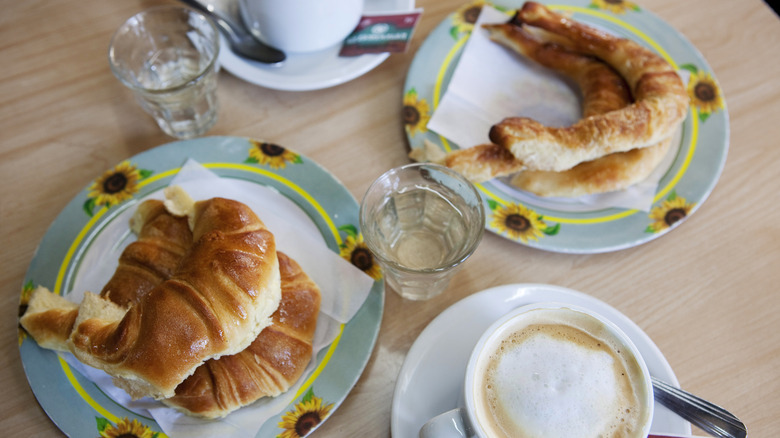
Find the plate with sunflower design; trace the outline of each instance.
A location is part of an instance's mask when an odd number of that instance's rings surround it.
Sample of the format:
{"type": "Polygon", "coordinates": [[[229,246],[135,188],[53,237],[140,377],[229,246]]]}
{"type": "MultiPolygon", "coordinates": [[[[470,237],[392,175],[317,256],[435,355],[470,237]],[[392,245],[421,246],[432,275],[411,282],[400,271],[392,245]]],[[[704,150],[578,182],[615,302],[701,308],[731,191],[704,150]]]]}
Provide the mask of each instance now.
{"type": "MultiPolygon", "coordinates": [[[[553,10],[570,14],[574,19],[635,41],[664,57],[687,82],[691,106],[667,159],[668,166],[659,182],[649,210],[619,208],[599,203],[589,205],[562,198],[540,198],[515,188],[500,178],[477,185],[486,206],[486,229],[525,246],[562,253],[596,253],[620,250],[642,244],[664,235],[679,225],[699,208],[713,190],[725,164],[729,133],[728,114],[722,92],[706,60],[686,38],[655,15],[628,1],[581,0],[541,1],[553,10]]],[[[440,103],[483,6],[489,5],[510,15],[523,4],[524,0],[503,0],[492,2],[479,0],[465,4],[448,16],[425,39],[410,66],[404,87],[402,117],[410,148],[417,149],[435,145],[447,152],[459,146],[427,128],[428,122],[440,103]]]]}
{"type": "MultiPolygon", "coordinates": [[[[90,275],[96,255],[105,251],[102,234],[112,233],[125,223],[126,213],[142,199],[158,194],[179,172],[189,157],[220,177],[257,191],[271,193],[280,217],[306,226],[306,230],[321,237],[327,249],[348,260],[374,278],[368,296],[352,318],[344,324],[337,324],[338,335],[332,343],[319,351],[306,374],[302,376],[289,404],[257,402],[268,418],[254,436],[291,438],[305,435],[324,421],[343,401],[362,373],[376,341],[384,306],[384,283],[366,255],[358,222],[359,204],[336,178],[310,159],[288,148],[247,138],[231,137],[206,137],[170,143],[139,154],[109,169],[70,201],[45,234],[26,273],[20,304],[20,315],[24,312],[32,290],[39,285],[61,294],[68,293],[80,279],[90,275]]],[[[144,437],[165,436],[160,425],[138,407],[128,407],[116,401],[51,350],[43,349],[20,328],[19,345],[22,362],[30,385],[39,403],[55,424],[68,436],[131,436],[144,437]]],[[[117,247],[129,243],[131,233],[127,229],[117,247]]]]}

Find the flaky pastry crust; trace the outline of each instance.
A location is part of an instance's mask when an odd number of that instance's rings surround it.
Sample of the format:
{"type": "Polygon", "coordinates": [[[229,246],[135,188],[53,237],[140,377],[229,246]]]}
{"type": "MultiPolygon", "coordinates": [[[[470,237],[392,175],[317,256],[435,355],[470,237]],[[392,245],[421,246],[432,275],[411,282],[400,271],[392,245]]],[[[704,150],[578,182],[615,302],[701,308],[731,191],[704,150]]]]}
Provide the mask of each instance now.
{"type": "MultiPolygon", "coordinates": [[[[172,276],[184,256],[192,245],[192,236],[186,217],[177,217],[169,213],[164,206],[162,201],[150,199],[140,203],[130,221],[130,226],[137,238],[124,249],[120,255],[116,270],[101,291],[100,296],[122,308],[126,308],[133,304],[155,287],[172,276]]],[[[78,304],[73,303],[43,287],[38,287],[33,293],[25,313],[20,319],[20,323],[41,347],[61,351],[70,351],[67,343],[78,315],[78,304]]]]}
{"type": "MultiPolygon", "coordinates": [[[[561,172],[525,170],[524,163],[503,147],[493,144],[487,144],[451,152],[445,156],[443,163],[465,175],[475,183],[501,176],[513,174],[510,184],[539,196],[574,197],[623,189],[645,179],[658,165],[668,150],[672,140],[670,136],[656,145],[615,153],[583,163],[561,172]]],[[[554,42],[544,39],[548,34],[537,35],[524,28],[519,23],[485,24],[491,39],[544,66],[562,73],[576,82],[582,94],[583,116],[590,117],[623,108],[631,103],[630,92],[626,83],[614,70],[596,58],[571,51],[554,42]]]]}
{"type": "Polygon", "coordinates": [[[105,371],[114,378],[114,382],[134,397],[168,398],[174,395],[174,388],[208,359],[237,353],[246,348],[271,321],[270,316],[277,309],[281,296],[279,269],[274,238],[257,216],[245,204],[222,198],[214,198],[195,204],[193,219],[193,245],[183,258],[174,275],[149,291],[120,318],[106,318],[106,310],[116,304],[88,293],[82,303],[69,341],[71,350],[80,361],[105,371]]]}
{"type": "Polygon", "coordinates": [[[572,50],[597,57],[611,66],[627,81],[635,102],[623,108],[583,119],[569,127],[548,127],[529,118],[509,117],[492,127],[489,134],[491,141],[508,149],[529,169],[561,171],[608,154],[656,144],[672,135],[687,115],[689,99],[681,79],[668,62],[658,55],[630,40],[616,37],[551,11],[542,5],[534,2],[527,2],[517,12],[517,19],[524,24],[541,28],[556,35],[572,50]]]}
{"type": "Polygon", "coordinates": [[[249,347],[237,354],[210,360],[196,369],[194,373],[178,386],[173,397],[162,401],[166,404],[191,415],[209,418],[222,417],[263,397],[276,396],[288,390],[301,376],[312,357],[312,346],[320,305],[320,289],[293,259],[279,251],[278,254],[281,277],[282,297],[279,307],[272,317],[272,324],[265,328],[249,347]]]}

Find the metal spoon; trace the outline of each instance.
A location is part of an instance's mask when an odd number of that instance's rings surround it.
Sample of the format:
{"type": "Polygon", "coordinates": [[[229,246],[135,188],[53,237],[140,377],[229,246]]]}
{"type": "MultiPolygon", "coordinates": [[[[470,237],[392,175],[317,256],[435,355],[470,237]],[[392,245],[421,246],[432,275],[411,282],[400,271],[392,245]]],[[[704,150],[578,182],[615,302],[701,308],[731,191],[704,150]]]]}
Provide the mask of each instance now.
{"type": "Polygon", "coordinates": [[[184,3],[198,10],[213,19],[228,40],[231,50],[238,55],[244,58],[268,64],[277,64],[283,62],[286,58],[285,53],[269,46],[257,40],[242,26],[233,22],[215,11],[213,7],[204,5],[196,0],[180,0],[184,3]]]}
{"type": "Polygon", "coordinates": [[[655,400],[688,421],[715,437],[722,438],[747,438],[747,427],[734,415],[716,405],[687,392],[655,378],[651,377],[653,385],[655,400]]]}

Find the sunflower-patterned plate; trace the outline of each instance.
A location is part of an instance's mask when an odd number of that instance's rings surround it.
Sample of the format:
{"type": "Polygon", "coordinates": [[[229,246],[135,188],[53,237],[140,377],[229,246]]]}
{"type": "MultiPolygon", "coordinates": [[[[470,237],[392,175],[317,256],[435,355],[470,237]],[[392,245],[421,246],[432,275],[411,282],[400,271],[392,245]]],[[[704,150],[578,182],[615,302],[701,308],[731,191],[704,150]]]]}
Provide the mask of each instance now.
{"type": "MultiPolygon", "coordinates": [[[[284,203],[276,213],[290,220],[309,225],[312,233],[319,233],[329,249],[345,258],[375,278],[371,291],[362,306],[351,320],[340,327],[340,334],[333,343],[318,353],[312,371],[302,377],[302,383],[289,406],[273,411],[255,436],[292,438],[304,436],[314,429],[340,405],[363,371],[375,343],[383,311],[384,287],[379,271],[373,268],[371,256],[364,248],[358,225],[359,205],[345,187],[316,163],[290,149],[270,143],[235,137],[207,137],[170,143],[135,156],[100,175],[65,207],[44,236],[26,274],[20,305],[20,316],[24,311],[31,292],[38,284],[58,293],[68,293],[80,276],[87,275],[102,250],[100,235],[121,227],[110,225],[141,199],[154,194],[166,187],[189,157],[223,178],[233,179],[239,184],[268,188],[280,204],[284,203]]],[[[42,408],[65,434],[75,437],[95,436],[152,438],[166,436],[154,419],[119,404],[53,352],[41,348],[19,327],[19,344],[21,359],[31,387],[42,408]]],[[[130,243],[128,230],[117,245],[130,243]]]]}
{"type": "MultiPolygon", "coordinates": [[[[689,113],[683,124],[674,158],[659,183],[650,211],[599,206],[589,207],[559,200],[538,198],[496,180],[477,185],[483,196],[487,217],[487,229],[509,239],[531,247],[562,253],[595,253],[619,250],[642,244],[665,234],[678,225],[699,208],[713,189],[725,164],[729,134],[728,115],[722,93],[705,59],[683,36],[655,15],[628,1],[582,0],[543,1],[553,10],[571,14],[573,18],[634,40],[660,54],[688,79],[688,89],[691,101],[689,113]]],[[[444,94],[466,43],[472,32],[482,6],[490,5],[509,14],[523,4],[525,0],[498,0],[493,3],[481,0],[465,4],[436,27],[422,44],[409,69],[404,89],[402,117],[410,147],[416,150],[431,142],[446,151],[459,147],[426,127],[444,94]]]]}

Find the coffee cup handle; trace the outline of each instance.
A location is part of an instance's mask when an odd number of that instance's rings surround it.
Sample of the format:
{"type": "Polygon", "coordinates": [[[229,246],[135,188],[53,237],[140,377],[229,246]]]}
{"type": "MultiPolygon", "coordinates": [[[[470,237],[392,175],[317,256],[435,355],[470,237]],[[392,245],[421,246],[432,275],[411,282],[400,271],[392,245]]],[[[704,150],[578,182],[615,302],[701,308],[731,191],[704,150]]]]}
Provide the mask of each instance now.
{"type": "Polygon", "coordinates": [[[473,428],[466,417],[466,411],[462,408],[457,408],[438,415],[430,420],[420,429],[419,438],[468,438],[474,436],[473,428]]]}

